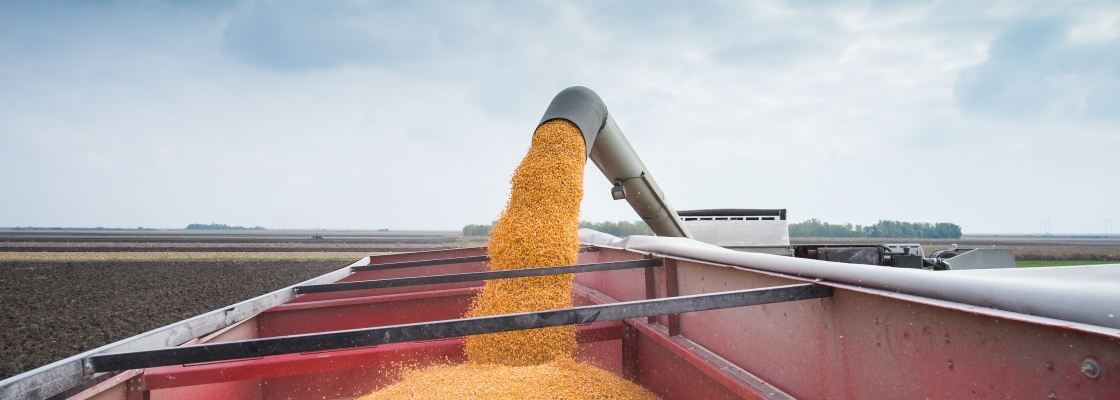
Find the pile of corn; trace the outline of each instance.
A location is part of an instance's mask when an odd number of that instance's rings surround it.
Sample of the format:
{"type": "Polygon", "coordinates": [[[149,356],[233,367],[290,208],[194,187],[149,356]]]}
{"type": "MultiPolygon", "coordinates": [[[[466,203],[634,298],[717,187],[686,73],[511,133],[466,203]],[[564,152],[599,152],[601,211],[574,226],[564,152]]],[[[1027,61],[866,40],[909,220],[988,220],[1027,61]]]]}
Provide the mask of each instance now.
{"type": "Polygon", "coordinates": [[[545,364],[516,367],[503,365],[470,363],[459,365],[443,365],[421,370],[407,370],[402,373],[402,381],[366,396],[362,400],[402,399],[657,399],[654,395],[637,385],[616,376],[611,373],[584,363],[578,363],[569,358],[559,358],[545,364]]]}
{"type": "MultiPolygon", "coordinates": [[[[466,339],[466,353],[470,361],[462,365],[445,365],[416,370],[405,370],[401,381],[370,394],[362,399],[451,399],[474,398],[525,399],[537,398],[560,399],[656,399],[656,396],[639,386],[593,366],[572,360],[576,345],[575,326],[558,327],[472,336],[466,339]]],[[[505,270],[576,264],[579,247],[578,228],[579,208],[583,193],[583,174],[586,158],[584,139],[576,126],[565,120],[553,120],[539,126],[534,134],[530,150],[515,171],[509,202],[493,228],[488,246],[491,270],[505,270]]],[[[480,316],[572,307],[571,291],[572,275],[549,276],[488,281],[469,309],[467,316],[480,316]]]]}

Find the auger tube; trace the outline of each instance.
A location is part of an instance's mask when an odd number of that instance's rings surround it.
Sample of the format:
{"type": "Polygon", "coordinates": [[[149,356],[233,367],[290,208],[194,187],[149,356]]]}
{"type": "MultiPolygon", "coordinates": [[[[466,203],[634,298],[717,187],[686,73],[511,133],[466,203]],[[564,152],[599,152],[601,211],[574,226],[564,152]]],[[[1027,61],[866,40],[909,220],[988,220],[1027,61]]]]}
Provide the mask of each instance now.
{"type": "Polygon", "coordinates": [[[693,238],[682,224],[675,210],[666,199],[664,194],[608,112],[604,103],[596,93],[586,87],[574,86],[563,90],[556,95],[546,110],[540,124],[556,119],[568,120],[577,126],[585,138],[587,155],[613,186],[622,186],[625,199],[657,236],[693,238]]]}

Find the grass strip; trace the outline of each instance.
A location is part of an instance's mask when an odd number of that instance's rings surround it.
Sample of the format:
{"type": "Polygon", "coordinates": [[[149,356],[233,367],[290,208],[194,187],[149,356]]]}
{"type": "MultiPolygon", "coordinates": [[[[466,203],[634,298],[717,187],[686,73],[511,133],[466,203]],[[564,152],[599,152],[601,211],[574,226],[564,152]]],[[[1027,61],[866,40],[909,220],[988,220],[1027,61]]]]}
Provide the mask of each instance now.
{"type": "Polygon", "coordinates": [[[1120,264],[1120,261],[1081,260],[1030,260],[1028,261],[1016,261],[1016,265],[1021,268],[1038,267],[1070,266],[1096,265],[1105,264],[1120,264]]]}

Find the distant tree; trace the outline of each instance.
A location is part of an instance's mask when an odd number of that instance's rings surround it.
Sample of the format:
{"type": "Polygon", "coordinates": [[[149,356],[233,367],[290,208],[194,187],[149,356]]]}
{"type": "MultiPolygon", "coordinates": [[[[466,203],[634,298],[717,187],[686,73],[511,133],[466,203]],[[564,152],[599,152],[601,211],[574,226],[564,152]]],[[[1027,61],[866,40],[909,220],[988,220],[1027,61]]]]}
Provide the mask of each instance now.
{"type": "Polygon", "coordinates": [[[936,223],[934,227],[933,238],[950,238],[954,239],[962,237],[962,230],[960,226],[952,223],[936,223]]]}
{"type": "Polygon", "coordinates": [[[623,237],[634,235],[646,235],[653,236],[653,232],[644,221],[638,220],[636,221],[623,221],[615,222],[609,221],[597,222],[581,221],[578,227],[591,229],[616,236],[623,237]]]}
{"type": "Polygon", "coordinates": [[[493,224],[487,225],[481,225],[472,224],[466,225],[463,229],[463,236],[488,236],[493,227],[493,224]]]}
{"type": "Polygon", "coordinates": [[[960,238],[962,234],[960,226],[950,223],[914,223],[895,221],[881,220],[877,224],[870,226],[864,228],[864,236],[874,238],[960,238]]]}
{"type": "Polygon", "coordinates": [[[210,223],[212,224],[204,224],[192,223],[187,226],[186,229],[213,230],[264,230],[265,228],[258,226],[253,227],[249,228],[241,226],[231,226],[224,224],[210,223]]]}
{"type": "Polygon", "coordinates": [[[789,224],[789,232],[791,237],[853,237],[886,238],[959,238],[963,235],[960,226],[950,223],[914,223],[897,221],[881,220],[874,225],[866,226],[847,224],[828,224],[815,219],[811,219],[801,223],[789,224]]]}
{"type": "MultiPolygon", "coordinates": [[[[583,221],[579,222],[579,227],[591,229],[617,236],[622,237],[633,235],[654,235],[651,229],[642,221],[620,221],[618,222],[606,221],[595,223],[596,222],[583,221]]],[[[493,228],[494,223],[487,225],[475,225],[477,224],[466,225],[463,229],[463,236],[488,236],[493,228]]]]}
{"type": "Polygon", "coordinates": [[[860,237],[862,227],[858,226],[853,227],[853,224],[831,224],[820,221],[814,218],[801,223],[788,224],[789,233],[791,237],[860,237]]]}

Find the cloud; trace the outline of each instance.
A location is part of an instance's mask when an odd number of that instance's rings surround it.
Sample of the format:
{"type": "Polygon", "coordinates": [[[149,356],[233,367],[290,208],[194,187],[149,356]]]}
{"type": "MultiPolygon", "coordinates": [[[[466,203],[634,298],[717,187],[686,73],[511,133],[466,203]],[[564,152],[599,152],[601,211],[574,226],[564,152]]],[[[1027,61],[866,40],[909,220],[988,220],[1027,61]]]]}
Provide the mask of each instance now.
{"type": "Polygon", "coordinates": [[[223,31],[225,54],[262,67],[284,70],[298,70],[332,68],[348,64],[398,66],[408,65],[430,56],[439,50],[439,27],[432,21],[425,20],[426,10],[410,9],[411,3],[308,2],[261,2],[231,20],[223,31]]]}
{"type": "Polygon", "coordinates": [[[287,177],[286,180],[287,183],[295,187],[303,189],[309,188],[312,184],[312,180],[307,175],[303,174],[294,174],[287,177]]]}
{"type": "MultiPolygon", "coordinates": [[[[531,129],[554,93],[570,85],[590,86],[602,96],[625,133],[677,208],[738,207],[787,207],[794,218],[818,217],[831,222],[873,223],[877,218],[958,222],[968,230],[1030,230],[1047,209],[1085,221],[1116,209],[1107,200],[1120,194],[1089,171],[1106,171],[1118,140],[1117,63],[1120,9],[1112,3],[794,2],[703,3],[595,2],[390,2],[353,0],[208,2],[0,3],[0,184],[21,194],[0,197],[0,225],[180,226],[203,219],[273,227],[448,228],[492,220],[505,202],[509,175],[528,145],[531,129]],[[1076,201],[1058,191],[1006,198],[1034,187],[1081,188],[1076,201]],[[958,197],[932,195],[941,185],[958,187],[958,197]],[[89,196],[62,196],[63,188],[89,196]]],[[[583,216],[595,220],[636,218],[624,203],[609,200],[609,183],[589,167],[583,216]]]]}
{"type": "Polygon", "coordinates": [[[987,116],[1032,118],[1048,114],[1075,118],[1108,119],[1120,119],[1120,60],[1120,38],[1099,26],[1109,27],[1109,19],[1106,12],[1104,23],[1091,18],[1086,21],[1072,21],[1069,17],[1017,22],[991,42],[987,62],[961,70],[954,88],[954,97],[959,107],[968,114],[987,116]],[[1098,25],[1097,29],[1086,29],[1077,25],[1098,25]]]}

